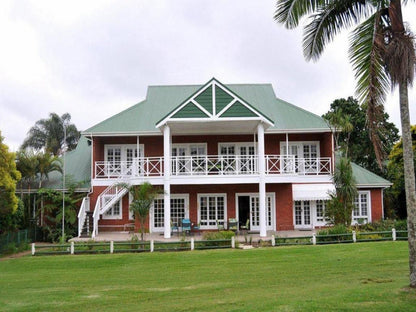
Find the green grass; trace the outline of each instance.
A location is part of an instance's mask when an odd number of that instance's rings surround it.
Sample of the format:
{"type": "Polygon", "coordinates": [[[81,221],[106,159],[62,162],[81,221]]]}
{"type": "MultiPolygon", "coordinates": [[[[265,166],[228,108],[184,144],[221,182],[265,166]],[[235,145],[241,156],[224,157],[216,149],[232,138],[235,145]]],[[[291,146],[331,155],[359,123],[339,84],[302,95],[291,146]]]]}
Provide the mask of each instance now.
{"type": "Polygon", "coordinates": [[[408,251],[406,242],[378,242],[319,246],[303,246],[268,248],[248,250],[220,250],[155,253],[26,257],[0,261],[0,311],[243,311],[416,311],[416,291],[408,289],[408,251]]]}

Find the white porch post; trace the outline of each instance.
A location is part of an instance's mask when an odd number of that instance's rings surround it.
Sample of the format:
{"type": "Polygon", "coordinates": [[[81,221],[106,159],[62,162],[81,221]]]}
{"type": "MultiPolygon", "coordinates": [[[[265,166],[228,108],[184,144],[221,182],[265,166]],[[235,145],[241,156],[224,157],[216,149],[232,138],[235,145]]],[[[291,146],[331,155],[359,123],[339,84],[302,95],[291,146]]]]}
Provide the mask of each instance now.
{"type": "Polygon", "coordinates": [[[164,141],[164,238],[171,238],[171,227],[170,222],[171,218],[170,203],[170,186],[171,164],[171,138],[170,127],[166,124],[163,129],[164,141]]]}
{"type": "Polygon", "coordinates": [[[266,198],[265,175],[265,154],[264,145],[265,147],[264,140],[264,128],[262,123],[259,123],[257,127],[258,139],[258,149],[259,171],[259,203],[260,233],[260,237],[267,237],[266,226],[266,198]]]}

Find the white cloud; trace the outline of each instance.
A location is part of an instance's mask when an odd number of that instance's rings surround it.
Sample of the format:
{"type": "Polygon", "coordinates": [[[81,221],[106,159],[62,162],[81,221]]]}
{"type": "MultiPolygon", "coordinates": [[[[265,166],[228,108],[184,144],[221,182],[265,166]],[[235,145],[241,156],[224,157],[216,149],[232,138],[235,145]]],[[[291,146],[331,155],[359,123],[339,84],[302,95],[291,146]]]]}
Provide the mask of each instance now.
{"type": "MultiPolygon", "coordinates": [[[[64,113],[69,112],[79,129],[84,129],[144,99],[148,85],[175,84],[202,84],[214,76],[225,83],[273,83],[277,96],[318,114],[326,112],[334,99],[353,95],[355,83],[347,55],[348,43],[347,32],[329,45],[318,63],[308,63],[303,59],[301,29],[289,31],[274,22],[273,15],[276,1],[230,0],[185,0],[167,1],[157,0],[125,1],[5,1],[0,2],[0,35],[3,41],[0,57],[0,128],[7,144],[14,150],[18,148],[30,127],[38,120],[47,117],[50,112],[64,113]]],[[[395,123],[399,124],[397,93],[388,99],[386,109],[395,123]]],[[[404,9],[405,17],[416,27],[414,4],[412,10],[404,9]]],[[[416,94],[414,90],[410,93],[411,108],[416,103],[416,94]]],[[[411,120],[415,122],[414,109],[411,120]]]]}

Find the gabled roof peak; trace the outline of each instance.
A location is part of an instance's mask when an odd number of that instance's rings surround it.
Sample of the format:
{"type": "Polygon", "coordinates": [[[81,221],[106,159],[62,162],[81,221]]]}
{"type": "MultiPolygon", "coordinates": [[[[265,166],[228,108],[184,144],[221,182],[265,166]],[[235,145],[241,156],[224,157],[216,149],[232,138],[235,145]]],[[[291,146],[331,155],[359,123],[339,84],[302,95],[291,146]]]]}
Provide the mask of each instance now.
{"type": "Polygon", "coordinates": [[[274,125],[273,121],[268,117],[254,107],[216,79],[212,78],[184,101],[176,107],[157,123],[156,126],[158,128],[170,121],[193,120],[195,119],[211,121],[228,119],[233,120],[239,119],[240,120],[258,120],[264,122],[270,126],[274,125]]]}

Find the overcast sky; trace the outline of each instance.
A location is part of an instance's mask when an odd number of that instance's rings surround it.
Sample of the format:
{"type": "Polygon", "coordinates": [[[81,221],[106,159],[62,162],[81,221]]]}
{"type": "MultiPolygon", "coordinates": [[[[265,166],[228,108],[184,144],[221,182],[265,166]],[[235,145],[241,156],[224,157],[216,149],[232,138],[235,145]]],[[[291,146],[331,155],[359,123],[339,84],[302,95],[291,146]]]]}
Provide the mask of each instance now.
{"type": "MultiPolygon", "coordinates": [[[[301,29],[289,31],[274,22],[273,17],[275,0],[185,0],[165,1],[159,0],[115,1],[55,1],[16,1],[0,0],[0,130],[11,150],[16,151],[23,141],[29,129],[37,120],[48,117],[49,112],[62,114],[68,111],[79,130],[83,130],[144,99],[148,85],[183,84],[204,84],[213,76],[223,83],[271,83],[278,97],[320,115],[326,112],[334,99],[354,95],[355,82],[347,54],[348,46],[348,33],[343,34],[330,44],[317,63],[307,63],[303,58],[301,29]]],[[[400,127],[397,92],[388,98],[386,109],[392,121],[400,127]]],[[[409,4],[404,11],[405,18],[416,30],[416,9],[414,4],[409,4]]],[[[411,110],[411,122],[415,123],[416,92],[412,89],[409,94],[411,110]]]]}

